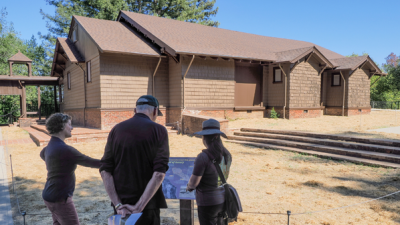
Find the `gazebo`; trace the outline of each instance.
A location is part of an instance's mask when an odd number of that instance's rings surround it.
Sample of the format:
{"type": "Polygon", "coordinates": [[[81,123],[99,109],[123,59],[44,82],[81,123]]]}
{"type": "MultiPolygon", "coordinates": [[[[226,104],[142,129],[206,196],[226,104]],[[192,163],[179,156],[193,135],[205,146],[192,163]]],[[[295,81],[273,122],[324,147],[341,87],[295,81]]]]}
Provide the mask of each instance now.
{"type": "Polygon", "coordinates": [[[41,107],[40,94],[40,86],[44,85],[47,86],[54,86],[54,95],[55,111],[57,111],[57,94],[56,87],[58,86],[59,95],[58,95],[60,103],[62,100],[62,94],[60,85],[59,78],[55,77],[45,76],[32,76],[32,60],[19,51],[18,52],[9,59],[8,58],[9,66],[9,75],[0,75],[0,95],[20,95],[20,105],[21,114],[20,118],[26,118],[28,114],[37,114],[41,120],[40,107],[41,107]],[[26,103],[26,86],[37,86],[38,94],[38,112],[27,112],[26,103]],[[26,64],[28,68],[28,76],[16,75],[13,74],[13,64],[26,64]]]}

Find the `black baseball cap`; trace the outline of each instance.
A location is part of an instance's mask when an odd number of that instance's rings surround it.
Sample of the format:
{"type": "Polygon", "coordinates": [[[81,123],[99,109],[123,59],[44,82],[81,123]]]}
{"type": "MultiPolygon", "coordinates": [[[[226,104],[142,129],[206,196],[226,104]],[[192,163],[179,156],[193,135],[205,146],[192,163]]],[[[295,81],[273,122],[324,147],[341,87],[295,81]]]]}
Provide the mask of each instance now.
{"type": "Polygon", "coordinates": [[[146,102],[138,102],[137,100],[136,105],[136,106],[141,105],[148,105],[153,106],[158,108],[158,116],[163,116],[163,115],[160,110],[159,107],[159,103],[158,101],[154,96],[150,95],[144,95],[140,97],[139,97],[138,101],[140,99],[145,99],[148,101],[146,102]]]}

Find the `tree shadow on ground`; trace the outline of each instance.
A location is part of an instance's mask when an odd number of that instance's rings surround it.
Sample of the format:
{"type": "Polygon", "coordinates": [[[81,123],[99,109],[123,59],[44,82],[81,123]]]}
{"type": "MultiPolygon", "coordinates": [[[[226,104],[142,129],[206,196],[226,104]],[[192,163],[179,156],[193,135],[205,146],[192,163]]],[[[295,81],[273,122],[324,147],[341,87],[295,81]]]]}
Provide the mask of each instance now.
{"type": "MultiPolygon", "coordinates": [[[[16,176],[18,177],[14,177],[15,187],[15,192],[12,191],[12,187],[10,184],[10,200],[13,214],[14,224],[17,225],[23,224],[23,217],[19,211],[25,211],[26,213],[25,219],[27,224],[52,224],[52,219],[51,214],[45,205],[42,198],[42,191],[45,183],[33,179],[29,179],[16,176]]],[[[95,225],[102,224],[107,225],[107,218],[114,213],[110,204],[111,202],[104,188],[101,178],[94,177],[76,183],[73,200],[81,225],[95,225]]],[[[161,216],[162,224],[169,225],[177,225],[179,221],[179,200],[167,200],[169,209],[161,209],[161,216]]]]}

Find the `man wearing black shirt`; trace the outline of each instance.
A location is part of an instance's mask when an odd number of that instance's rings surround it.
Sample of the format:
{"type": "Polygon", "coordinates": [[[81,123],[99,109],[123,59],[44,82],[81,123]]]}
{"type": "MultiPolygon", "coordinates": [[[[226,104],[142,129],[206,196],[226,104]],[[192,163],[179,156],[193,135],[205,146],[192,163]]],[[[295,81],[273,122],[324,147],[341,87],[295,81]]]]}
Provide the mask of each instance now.
{"type": "Polygon", "coordinates": [[[154,122],[160,113],[158,101],[152,96],[146,95],[140,97],[136,103],[135,113],[134,117],[118,124],[113,128],[109,134],[104,154],[101,160],[100,172],[107,192],[118,213],[123,217],[127,214],[144,212],[136,224],[156,225],[160,224],[160,208],[168,208],[162,191],[161,184],[164,179],[166,171],[168,170],[169,154],[168,133],[165,127],[154,122]]]}

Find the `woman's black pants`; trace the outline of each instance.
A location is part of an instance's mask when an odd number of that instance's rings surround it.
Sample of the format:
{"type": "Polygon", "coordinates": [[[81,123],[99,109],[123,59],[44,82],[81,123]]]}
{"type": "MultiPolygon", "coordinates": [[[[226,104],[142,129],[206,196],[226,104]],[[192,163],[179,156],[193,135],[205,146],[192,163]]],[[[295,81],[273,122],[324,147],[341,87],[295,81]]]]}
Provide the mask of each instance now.
{"type": "Polygon", "coordinates": [[[208,206],[198,206],[198,216],[200,224],[201,225],[223,225],[227,224],[225,219],[224,221],[223,216],[223,212],[225,207],[225,203],[221,203],[223,204],[208,206]]]}

